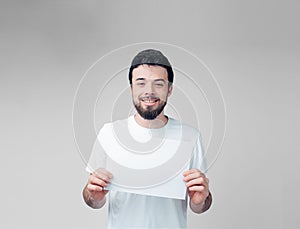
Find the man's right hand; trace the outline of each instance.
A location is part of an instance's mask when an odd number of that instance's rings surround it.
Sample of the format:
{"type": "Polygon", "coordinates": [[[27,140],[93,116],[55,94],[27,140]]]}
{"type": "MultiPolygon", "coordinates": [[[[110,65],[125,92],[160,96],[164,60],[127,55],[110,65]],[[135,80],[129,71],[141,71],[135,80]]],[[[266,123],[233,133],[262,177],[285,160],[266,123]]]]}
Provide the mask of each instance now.
{"type": "Polygon", "coordinates": [[[102,168],[97,169],[97,170],[90,174],[87,185],[86,186],[83,191],[83,196],[85,201],[90,207],[95,208],[101,208],[105,203],[105,196],[108,192],[108,190],[103,189],[109,184],[111,177],[112,179],[112,174],[106,170],[102,168]]]}

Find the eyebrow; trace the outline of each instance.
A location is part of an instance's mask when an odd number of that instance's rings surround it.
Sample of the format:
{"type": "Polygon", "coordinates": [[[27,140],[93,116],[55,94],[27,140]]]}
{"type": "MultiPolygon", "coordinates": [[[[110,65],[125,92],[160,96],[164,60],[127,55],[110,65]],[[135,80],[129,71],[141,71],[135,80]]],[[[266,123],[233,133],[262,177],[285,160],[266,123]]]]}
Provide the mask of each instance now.
{"type": "Polygon", "coordinates": [[[157,82],[158,81],[167,82],[163,79],[157,79],[153,80],[157,82]]]}
{"type": "MultiPolygon", "coordinates": [[[[141,77],[137,78],[135,81],[143,80],[147,80],[145,78],[141,77]]],[[[159,81],[166,82],[164,79],[154,79],[155,82],[159,81]]]]}
{"type": "Polygon", "coordinates": [[[139,77],[141,78],[137,78],[135,81],[141,80],[145,80],[145,78],[139,77]]]}

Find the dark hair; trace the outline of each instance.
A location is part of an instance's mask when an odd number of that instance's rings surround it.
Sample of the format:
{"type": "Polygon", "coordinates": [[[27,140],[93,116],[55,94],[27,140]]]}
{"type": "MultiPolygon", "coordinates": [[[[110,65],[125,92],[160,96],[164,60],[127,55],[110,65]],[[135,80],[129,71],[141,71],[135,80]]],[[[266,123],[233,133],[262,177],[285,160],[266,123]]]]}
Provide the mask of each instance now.
{"type": "Polygon", "coordinates": [[[163,67],[167,70],[168,76],[168,81],[172,83],[173,81],[174,75],[172,67],[166,56],[163,55],[160,51],[152,49],[148,49],[140,52],[133,58],[130,69],[129,70],[129,81],[131,85],[132,83],[132,73],[133,69],[138,67],[140,65],[145,64],[155,66],[159,66],[163,67]]]}

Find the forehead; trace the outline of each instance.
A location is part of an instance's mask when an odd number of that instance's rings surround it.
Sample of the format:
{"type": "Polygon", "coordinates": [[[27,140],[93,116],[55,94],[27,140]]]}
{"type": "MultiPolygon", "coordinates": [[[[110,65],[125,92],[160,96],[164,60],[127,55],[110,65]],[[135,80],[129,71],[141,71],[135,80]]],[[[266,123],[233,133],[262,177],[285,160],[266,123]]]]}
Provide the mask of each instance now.
{"type": "Polygon", "coordinates": [[[135,80],[136,78],[155,79],[163,79],[167,81],[168,79],[168,73],[166,69],[166,68],[159,66],[155,65],[151,65],[143,64],[144,65],[139,65],[137,68],[133,69],[132,74],[132,79],[135,80]]]}

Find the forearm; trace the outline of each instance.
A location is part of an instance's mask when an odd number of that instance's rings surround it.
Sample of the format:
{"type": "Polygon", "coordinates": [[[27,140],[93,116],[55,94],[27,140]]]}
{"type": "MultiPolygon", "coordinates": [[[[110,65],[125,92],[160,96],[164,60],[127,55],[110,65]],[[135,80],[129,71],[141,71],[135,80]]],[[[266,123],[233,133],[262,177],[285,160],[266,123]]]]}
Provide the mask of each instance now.
{"type": "Polygon", "coordinates": [[[195,213],[198,213],[199,214],[204,212],[208,210],[210,207],[212,203],[212,196],[210,192],[209,191],[209,195],[207,197],[202,203],[198,204],[193,204],[191,200],[190,202],[190,206],[191,210],[195,213]]]}
{"type": "Polygon", "coordinates": [[[104,194],[102,199],[101,197],[99,200],[95,200],[92,196],[90,192],[87,188],[87,187],[86,185],[83,191],[83,197],[86,204],[92,208],[97,209],[101,208],[102,207],[103,207],[106,202],[106,198],[104,194]]]}

